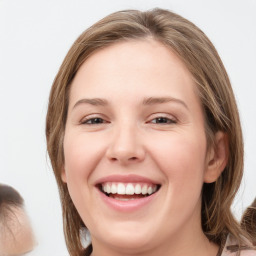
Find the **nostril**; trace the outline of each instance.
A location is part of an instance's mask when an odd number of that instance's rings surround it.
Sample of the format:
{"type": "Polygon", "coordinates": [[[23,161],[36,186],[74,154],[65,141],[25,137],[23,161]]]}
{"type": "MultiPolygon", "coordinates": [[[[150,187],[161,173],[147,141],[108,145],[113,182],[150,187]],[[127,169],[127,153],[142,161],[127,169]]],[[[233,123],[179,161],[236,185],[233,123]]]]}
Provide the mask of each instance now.
{"type": "Polygon", "coordinates": [[[137,160],[137,157],[132,157],[128,159],[131,160],[134,161],[132,160],[137,160]]]}
{"type": "Polygon", "coordinates": [[[118,161],[118,159],[114,157],[110,158],[111,161],[118,161]]]}

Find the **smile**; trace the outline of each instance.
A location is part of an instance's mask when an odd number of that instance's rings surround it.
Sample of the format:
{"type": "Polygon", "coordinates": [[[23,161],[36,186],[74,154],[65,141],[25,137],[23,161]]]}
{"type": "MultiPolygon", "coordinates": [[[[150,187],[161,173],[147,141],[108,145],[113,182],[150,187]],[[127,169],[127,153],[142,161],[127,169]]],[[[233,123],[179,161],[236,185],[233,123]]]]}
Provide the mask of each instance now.
{"type": "Polygon", "coordinates": [[[124,201],[133,200],[143,198],[151,195],[157,191],[159,187],[159,186],[154,184],[140,183],[131,183],[111,182],[106,182],[101,184],[101,188],[100,188],[103,193],[109,197],[113,198],[117,200],[124,201]]]}
{"type": "Polygon", "coordinates": [[[115,211],[124,212],[131,212],[141,210],[145,211],[145,207],[152,205],[152,204],[158,196],[161,185],[157,182],[146,177],[139,176],[139,175],[130,174],[128,175],[111,175],[100,179],[95,182],[95,186],[97,189],[99,197],[109,208],[115,211]]]}

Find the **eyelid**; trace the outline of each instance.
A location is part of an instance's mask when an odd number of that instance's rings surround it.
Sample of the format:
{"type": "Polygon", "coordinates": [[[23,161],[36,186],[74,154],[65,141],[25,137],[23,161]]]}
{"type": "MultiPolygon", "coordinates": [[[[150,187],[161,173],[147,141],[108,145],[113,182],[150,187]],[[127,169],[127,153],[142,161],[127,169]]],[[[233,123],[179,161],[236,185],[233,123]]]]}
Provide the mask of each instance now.
{"type": "MultiPolygon", "coordinates": [[[[90,126],[96,125],[105,124],[110,122],[106,116],[102,114],[98,113],[95,113],[84,116],[79,122],[79,124],[84,125],[92,125],[90,126]],[[96,124],[90,123],[85,123],[93,119],[101,119],[104,121],[101,123],[94,123],[96,124]]],[[[162,123],[163,125],[174,124],[178,122],[178,119],[174,116],[170,114],[166,113],[152,113],[154,114],[150,114],[146,119],[146,123],[152,123],[152,120],[159,118],[165,118],[171,121],[170,123],[162,123]]],[[[162,124],[160,123],[154,123],[157,125],[162,124]]]]}
{"type": "MultiPolygon", "coordinates": [[[[98,113],[93,113],[95,114],[90,114],[86,116],[83,117],[79,122],[79,124],[86,124],[86,122],[92,119],[102,119],[103,121],[103,123],[110,123],[106,120],[108,119],[103,115],[98,113]]],[[[87,124],[90,125],[95,125],[93,124],[87,124]]]]}
{"type": "Polygon", "coordinates": [[[178,119],[172,115],[165,113],[153,113],[155,114],[151,114],[147,119],[148,120],[147,123],[152,121],[153,120],[157,118],[165,118],[170,120],[174,122],[172,123],[177,123],[178,121],[178,119]]]}

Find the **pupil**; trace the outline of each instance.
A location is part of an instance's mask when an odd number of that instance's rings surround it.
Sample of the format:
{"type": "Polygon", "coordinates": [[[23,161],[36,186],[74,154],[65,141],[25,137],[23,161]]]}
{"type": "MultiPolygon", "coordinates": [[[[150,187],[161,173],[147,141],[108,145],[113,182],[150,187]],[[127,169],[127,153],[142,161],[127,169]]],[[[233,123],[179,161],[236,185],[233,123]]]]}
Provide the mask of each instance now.
{"type": "Polygon", "coordinates": [[[100,118],[94,118],[93,120],[92,118],[92,123],[102,123],[102,119],[100,118]]]}
{"type": "Polygon", "coordinates": [[[167,121],[167,119],[162,117],[158,117],[160,118],[157,118],[156,122],[159,123],[166,123],[167,121]]]}

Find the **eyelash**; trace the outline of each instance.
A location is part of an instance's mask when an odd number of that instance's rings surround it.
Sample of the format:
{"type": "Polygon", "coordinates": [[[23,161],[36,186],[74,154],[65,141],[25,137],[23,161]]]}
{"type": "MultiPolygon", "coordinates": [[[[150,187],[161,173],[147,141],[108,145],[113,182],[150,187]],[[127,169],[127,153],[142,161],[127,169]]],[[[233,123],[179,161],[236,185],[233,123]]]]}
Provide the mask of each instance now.
{"type": "Polygon", "coordinates": [[[86,125],[97,125],[105,123],[107,123],[107,121],[106,121],[102,118],[98,117],[94,117],[92,118],[88,118],[81,121],[81,124],[86,125]],[[97,122],[96,120],[100,121],[101,122],[97,122]],[[95,124],[94,121],[96,121],[95,124]]]}
{"type": "MultiPolygon", "coordinates": [[[[167,125],[176,124],[177,122],[177,120],[173,118],[169,118],[164,116],[157,116],[146,123],[152,123],[156,125],[167,125]]],[[[100,117],[95,116],[95,117],[88,118],[84,119],[80,122],[80,124],[87,125],[98,125],[106,123],[108,123],[109,122],[100,117]]]]}
{"type": "Polygon", "coordinates": [[[151,122],[149,123],[158,124],[167,125],[172,124],[176,124],[177,122],[175,119],[162,116],[157,116],[159,117],[156,117],[148,122],[151,122]],[[158,120],[159,122],[156,121],[158,120]]]}

